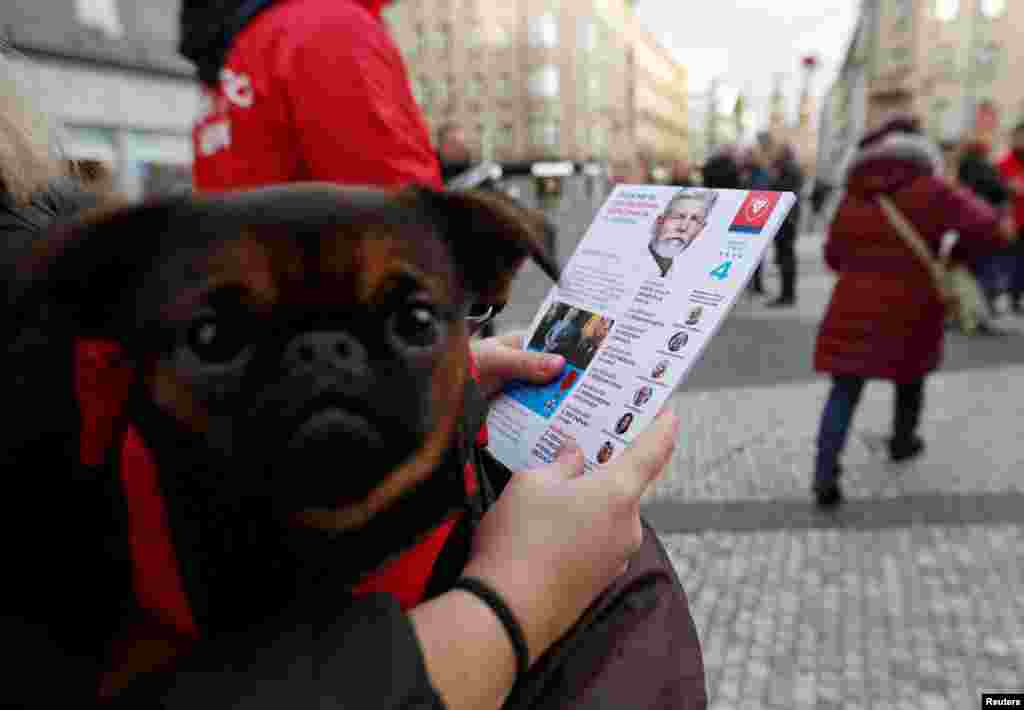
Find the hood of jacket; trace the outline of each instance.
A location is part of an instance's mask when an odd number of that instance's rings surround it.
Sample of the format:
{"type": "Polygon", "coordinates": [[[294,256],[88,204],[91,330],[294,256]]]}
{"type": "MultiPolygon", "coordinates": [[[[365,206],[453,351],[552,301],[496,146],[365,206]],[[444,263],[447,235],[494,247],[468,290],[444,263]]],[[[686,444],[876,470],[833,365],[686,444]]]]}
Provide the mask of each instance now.
{"type": "Polygon", "coordinates": [[[870,194],[892,192],[922,176],[941,173],[943,164],[942,156],[938,148],[924,136],[902,132],[893,132],[876,141],[854,151],[849,157],[842,173],[846,191],[858,194],[870,194]]]}
{"type": "MultiPolygon", "coordinates": [[[[182,0],[179,22],[179,53],[195,65],[199,79],[207,85],[215,85],[234,39],[258,14],[272,5],[289,0],[182,0]]],[[[348,2],[360,5],[376,17],[380,17],[381,9],[391,0],[334,0],[338,2],[348,2]]]]}

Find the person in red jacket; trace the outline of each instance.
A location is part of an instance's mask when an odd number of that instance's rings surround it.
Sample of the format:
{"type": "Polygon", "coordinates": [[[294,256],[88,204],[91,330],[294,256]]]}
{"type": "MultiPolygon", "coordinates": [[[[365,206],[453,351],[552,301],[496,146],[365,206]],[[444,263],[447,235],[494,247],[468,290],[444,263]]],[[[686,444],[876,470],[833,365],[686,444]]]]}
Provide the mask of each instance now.
{"type": "MultiPolygon", "coordinates": [[[[1015,222],[1020,236],[1024,236],[1024,121],[1013,129],[1011,149],[998,166],[1013,196],[1015,222]]],[[[1015,257],[1010,287],[1011,307],[1015,314],[1024,314],[1024,239],[1019,238],[1015,248],[1015,257]]]]}
{"type": "Polygon", "coordinates": [[[441,187],[439,168],[424,118],[414,99],[403,60],[379,16],[384,0],[266,0],[206,3],[185,1],[183,9],[182,53],[195,61],[203,88],[203,112],[193,130],[195,158],[193,176],[197,190],[221,190],[307,180],[392,187],[415,183],[437,188],[441,187]]]}
{"type": "Polygon", "coordinates": [[[929,271],[888,222],[877,198],[886,195],[920,234],[936,256],[944,233],[952,229],[960,235],[952,258],[967,261],[1003,248],[1011,236],[1002,231],[998,214],[986,204],[941,177],[941,155],[923,135],[917,117],[897,113],[862,139],[846,170],[845,192],[831,225],[825,247],[825,261],[839,276],[818,334],[814,362],[816,370],[831,375],[834,382],[823,412],[818,436],[813,488],[819,505],[830,507],[842,502],[839,459],[846,442],[850,424],[866,379],[884,379],[897,385],[889,455],[894,462],[920,455],[925,443],[917,434],[923,403],[925,376],[939,366],[942,354],[945,309],[929,271]]]}

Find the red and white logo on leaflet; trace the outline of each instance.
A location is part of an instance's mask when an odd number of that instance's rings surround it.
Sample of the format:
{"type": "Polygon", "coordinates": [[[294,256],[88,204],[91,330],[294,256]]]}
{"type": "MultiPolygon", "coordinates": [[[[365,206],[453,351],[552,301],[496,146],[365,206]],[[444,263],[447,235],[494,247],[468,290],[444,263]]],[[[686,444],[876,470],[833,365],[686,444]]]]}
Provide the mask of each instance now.
{"type": "Polygon", "coordinates": [[[751,191],[747,195],[729,229],[730,232],[738,232],[752,234],[759,234],[763,229],[773,213],[782,193],[765,191],[751,191]]]}

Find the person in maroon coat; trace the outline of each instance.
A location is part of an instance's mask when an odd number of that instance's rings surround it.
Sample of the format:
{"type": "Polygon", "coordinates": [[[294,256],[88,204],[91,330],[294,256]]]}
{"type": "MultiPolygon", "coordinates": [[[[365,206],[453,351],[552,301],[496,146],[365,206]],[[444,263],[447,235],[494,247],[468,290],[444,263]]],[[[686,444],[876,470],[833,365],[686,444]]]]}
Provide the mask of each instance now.
{"type": "Polygon", "coordinates": [[[823,412],[817,442],[814,489],[818,504],[827,508],[842,502],[839,459],[845,444],[852,418],[867,378],[893,381],[896,394],[889,453],[892,461],[904,461],[920,454],[925,446],[917,431],[922,409],[925,376],[940,365],[943,343],[944,306],[929,271],[889,223],[876,198],[886,195],[937,255],[944,234],[952,229],[960,235],[952,258],[967,261],[996,251],[1009,240],[995,211],[963,189],[957,188],[941,176],[941,154],[921,133],[920,123],[913,115],[894,115],[862,139],[846,170],[845,191],[830,228],[825,248],[825,261],[839,276],[818,335],[814,360],[815,370],[832,375],[833,385],[823,412]]]}

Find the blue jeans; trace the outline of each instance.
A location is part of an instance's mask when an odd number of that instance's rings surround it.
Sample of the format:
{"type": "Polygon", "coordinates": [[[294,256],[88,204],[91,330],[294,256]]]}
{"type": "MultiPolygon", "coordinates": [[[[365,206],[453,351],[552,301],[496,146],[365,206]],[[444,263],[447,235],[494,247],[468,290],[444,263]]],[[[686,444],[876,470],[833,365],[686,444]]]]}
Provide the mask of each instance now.
{"type": "MultiPolygon", "coordinates": [[[[846,444],[853,417],[863,391],[865,377],[841,375],[833,377],[833,385],[823,411],[818,436],[814,483],[816,487],[824,487],[833,484],[839,476],[839,459],[846,444]]],[[[902,443],[910,440],[916,435],[923,403],[924,378],[907,383],[896,383],[892,435],[892,442],[902,443]]]]}

